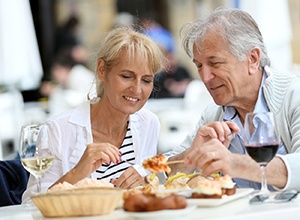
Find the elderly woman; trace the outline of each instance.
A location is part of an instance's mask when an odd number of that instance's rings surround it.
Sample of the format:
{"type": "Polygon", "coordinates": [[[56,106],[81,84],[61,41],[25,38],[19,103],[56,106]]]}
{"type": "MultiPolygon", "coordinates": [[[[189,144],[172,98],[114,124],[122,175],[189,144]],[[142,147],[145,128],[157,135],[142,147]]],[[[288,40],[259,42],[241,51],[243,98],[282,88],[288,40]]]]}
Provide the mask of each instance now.
{"type": "MultiPolygon", "coordinates": [[[[47,121],[49,146],[55,157],[52,167],[43,177],[41,181],[43,192],[55,184],[66,181],[73,184],[85,178],[102,179],[109,181],[117,187],[130,188],[140,185],[147,173],[142,166],[143,159],[157,154],[157,142],[160,126],[158,118],[152,113],[142,108],[148,99],[153,88],[153,76],[164,68],[165,58],[156,43],[146,36],[128,27],[117,27],[109,32],[101,43],[97,58],[96,80],[97,88],[97,97],[86,102],[74,109],[63,113],[47,121]],[[127,161],[132,162],[136,165],[130,165],[127,161]]],[[[23,202],[28,201],[32,192],[36,187],[34,177],[30,176],[27,189],[23,196],[23,202]]]]}

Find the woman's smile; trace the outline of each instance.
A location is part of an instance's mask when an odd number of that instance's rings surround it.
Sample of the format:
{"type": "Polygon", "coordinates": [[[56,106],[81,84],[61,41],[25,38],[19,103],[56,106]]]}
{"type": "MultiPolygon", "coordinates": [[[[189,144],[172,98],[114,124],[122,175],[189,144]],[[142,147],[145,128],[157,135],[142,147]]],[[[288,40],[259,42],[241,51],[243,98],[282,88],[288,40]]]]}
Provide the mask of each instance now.
{"type": "Polygon", "coordinates": [[[137,98],[126,96],[122,96],[127,100],[132,102],[136,102],[140,100],[137,98]]]}

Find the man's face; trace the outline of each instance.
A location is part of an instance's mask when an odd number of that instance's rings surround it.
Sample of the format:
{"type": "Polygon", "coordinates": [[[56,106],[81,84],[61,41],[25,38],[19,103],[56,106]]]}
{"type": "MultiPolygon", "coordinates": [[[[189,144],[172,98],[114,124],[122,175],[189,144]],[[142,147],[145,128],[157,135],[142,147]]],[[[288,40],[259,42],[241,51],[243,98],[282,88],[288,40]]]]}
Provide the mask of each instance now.
{"type": "Polygon", "coordinates": [[[201,42],[200,47],[200,51],[195,43],[193,50],[193,61],[197,67],[199,74],[207,89],[213,98],[216,104],[226,106],[234,106],[239,104],[237,103],[245,98],[245,89],[250,82],[249,81],[248,59],[245,59],[245,61],[239,61],[234,55],[229,52],[226,42],[215,33],[211,33],[206,35],[205,39],[201,42]]]}

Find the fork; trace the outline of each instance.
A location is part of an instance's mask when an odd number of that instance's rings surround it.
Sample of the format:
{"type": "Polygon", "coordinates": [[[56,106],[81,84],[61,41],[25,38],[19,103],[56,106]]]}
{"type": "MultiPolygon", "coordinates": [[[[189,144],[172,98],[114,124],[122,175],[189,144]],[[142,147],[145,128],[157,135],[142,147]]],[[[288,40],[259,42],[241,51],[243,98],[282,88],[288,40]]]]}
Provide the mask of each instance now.
{"type": "Polygon", "coordinates": [[[289,191],[285,191],[278,193],[275,197],[271,198],[267,197],[269,196],[260,195],[256,195],[252,198],[251,198],[249,202],[250,204],[261,203],[277,203],[288,202],[296,198],[299,193],[300,192],[295,190],[291,190],[289,191]]]}
{"type": "MultiPolygon", "coordinates": [[[[185,161],[183,160],[176,160],[174,161],[170,161],[165,164],[168,164],[182,163],[185,161]]],[[[131,165],[135,165],[135,163],[127,160],[125,158],[123,161],[131,165]]]]}
{"type": "MultiPolygon", "coordinates": [[[[180,163],[184,163],[184,160],[177,160],[173,161],[170,161],[166,162],[167,165],[172,164],[180,163]]],[[[236,137],[234,136],[236,136],[234,132],[232,132],[227,136],[230,141],[236,137]]],[[[135,163],[127,160],[126,159],[122,160],[131,165],[135,165],[135,163]]]]}
{"type": "Polygon", "coordinates": [[[123,161],[131,165],[135,165],[135,163],[127,160],[125,158],[123,161]]]}

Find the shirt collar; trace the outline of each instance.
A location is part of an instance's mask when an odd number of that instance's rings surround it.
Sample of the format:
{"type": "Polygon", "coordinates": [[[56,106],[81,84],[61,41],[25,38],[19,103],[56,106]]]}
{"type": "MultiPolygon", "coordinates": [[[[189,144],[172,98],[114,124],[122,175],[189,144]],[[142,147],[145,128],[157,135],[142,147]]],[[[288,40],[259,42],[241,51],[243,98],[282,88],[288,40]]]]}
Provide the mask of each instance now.
{"type": "Polygon", "coordinates": [[[86,101],[88,102],[85,102],[81,105],[74,109],[74,110],[69,119],[69,122],[85,127],[86,127],[87,130],[90,131],[91,124],[90,121],[90,106],[91,102],[90,101],[86,101]]]}
{"type": "MultiPolygon", "coordinates": [[[[257,101],[255,105],[254,112],[262,112],[269,111],[263,92],[263,86],[265,83],[267,76],[266,72],[264,70],[263,75],[263,77],[262,78],[257,101]]],[[[224,113],[223,121],[232,121],[238,124],[241,129],[241,127],[242,125],[239,119],[240,118],[235,116],[237,116],[237,112],[235,108],[231,106],[225,107],[225,106],[223,107],[224,113]]]]}
{"type": "MultiPolygon", "coordinates": [[[[86,127],[87,131],[91,132],[91,128],[90,109],[90,105],[94,104],[100,100],[98,99],[92,99],[92,100],[85,102],[81,105],[79,107],[75,108],[69,119],[69,122],[85,127],[86,127]]],[[[138,119],[136,116],[136,114],[133,114],[129,116],[129,121],[136,122],[134,121],[138,121],[138,119]]]]}
{"type": "Polygon", "coordinates": [[[260,88],[257,102],[256,102],[254,110],[254,113],[261,112],[265,112],[269,111],[263,92],[263,86],[265,83],[267,76],[265,70],[262,78],[262,79],[260,88]]]}

